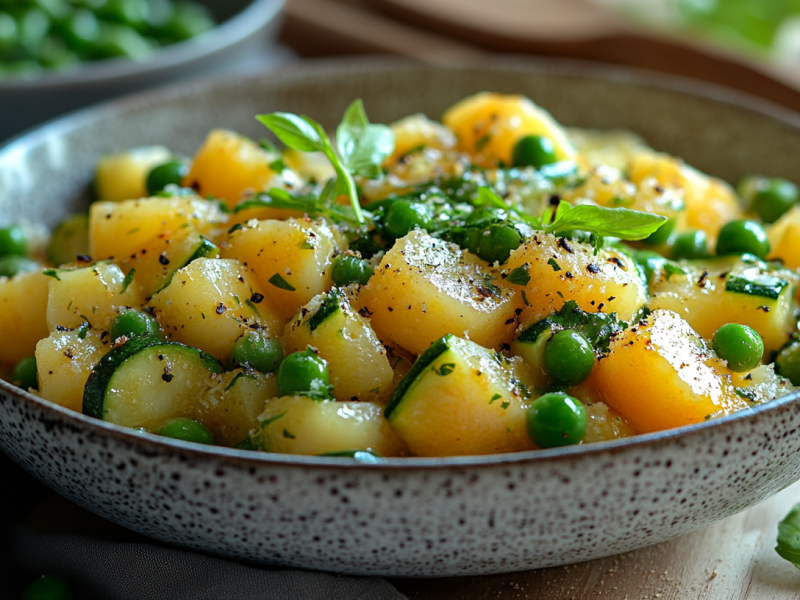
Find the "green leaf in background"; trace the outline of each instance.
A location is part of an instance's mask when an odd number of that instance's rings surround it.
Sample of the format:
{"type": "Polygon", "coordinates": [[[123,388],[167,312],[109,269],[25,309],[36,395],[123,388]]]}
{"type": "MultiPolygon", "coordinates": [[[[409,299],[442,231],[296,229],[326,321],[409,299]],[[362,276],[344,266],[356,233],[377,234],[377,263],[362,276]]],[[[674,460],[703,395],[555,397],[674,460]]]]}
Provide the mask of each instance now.
{"type": "Polygon", "coordinates": [[[384,125],[370,123],[364,110],[362,101],[358,98],[348,107],[338,128],[336,134],[337,150],[345,167],[353,174],[361,175],[370,178],[379,177],[381,164],[394,152],[395,140],[394,135],[390,128],[384,125]]]}
{"type": "Polygon", "coordinates": [[[612,237],[627,240],[640,240],[647,237],[668,221],[667,217],[650,213],[636,211],[625,208],[609,208],[593,205],[580,205],[573,207],[562,201],[557,208],[555,220],[545,228],[545,232],[557,235],[577,230],[591,233],[597,236],[612,237]]]}
{"type": "Polygon", "coordinates": [[[265,115],[258,115],[256,118],[269,129],[287,146],[293,149],[305,152],[323,151],[327,136],[321,137],[318,130],[312,124],[309,119],[290,113],[276,112],[265,115]]]}
{"type": "Polygon", "coordinates": [[[779,523],[778,528],[777,544],[775,550],[781,557],[790,562],[796,567],[800,569],[800,504],[796,504],[786,517],[779,523]]]}

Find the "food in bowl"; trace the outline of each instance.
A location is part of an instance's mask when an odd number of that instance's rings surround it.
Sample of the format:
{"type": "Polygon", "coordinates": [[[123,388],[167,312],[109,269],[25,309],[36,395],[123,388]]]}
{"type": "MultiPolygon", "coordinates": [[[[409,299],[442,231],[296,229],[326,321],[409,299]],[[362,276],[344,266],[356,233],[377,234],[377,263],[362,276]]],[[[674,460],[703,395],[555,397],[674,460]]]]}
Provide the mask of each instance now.
{"type": "Polygon", "coordinates": [[[0,231],[0,339],[0,357],[10,380],[52,402],[116,424],[179,439],[281,453],[344,456],[451,456],[510,452],[610,440],[714,419],[780,397],[800,382],[800,343],[796,335],[798,191],[789,181],[749,176],[737,190],[651,148],[631,134],[568,130],[525,97],[481,93],[446,110],[441,124],[416,114],[388,126],[370,124],[359,100],[348,108],[333,141],[314,120],[283,112],[258,117],[286,147],[214,129],[190,161],[156,145],[101,157],[94,177],[97,196],[88,213],[69,218],[52,233],[44,251],[33,251],[23,223],[0,231]]]}
{"type": "Polygon", "coordinates": [[[28,79],[37,77],[47,70],[67,70],[75,68],[84,62],[123,57],[135,60],[145,58],[158,48],[189,39],[206,32],[215,26],[214,17],[204,5],[190,0],[41,0],[0,0],[0,80],[16,78],[28,79]]]}

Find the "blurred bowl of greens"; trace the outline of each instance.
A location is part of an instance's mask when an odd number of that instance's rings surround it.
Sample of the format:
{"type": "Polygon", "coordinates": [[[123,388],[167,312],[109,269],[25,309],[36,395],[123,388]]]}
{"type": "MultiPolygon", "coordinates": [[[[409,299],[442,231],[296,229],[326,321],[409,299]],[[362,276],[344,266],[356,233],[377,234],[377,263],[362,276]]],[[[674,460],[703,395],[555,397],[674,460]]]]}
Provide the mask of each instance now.
{"type": "Polygon", "coordinates": [[[0,135],[0,140],[40,122],[79,107],[129,92],[194,76],[227,70],[255,52],[266,51],[268,41],[276,35],[285,0],[0,0],[0,135]]]}

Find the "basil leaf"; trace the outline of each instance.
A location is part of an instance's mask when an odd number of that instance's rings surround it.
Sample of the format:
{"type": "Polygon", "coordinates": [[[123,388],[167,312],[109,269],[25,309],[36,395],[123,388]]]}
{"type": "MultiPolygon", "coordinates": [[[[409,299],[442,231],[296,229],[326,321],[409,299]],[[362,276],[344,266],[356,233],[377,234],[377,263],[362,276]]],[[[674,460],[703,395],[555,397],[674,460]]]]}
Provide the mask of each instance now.
{"type": "Polygon", "coordinates": [[[556,235],[563,234],[575,230],[586,231],[595,235],[613,237],[628,240],[640,240],[646,238],[668,221],[667,217],[623,208],[607,208],[594,205],[579,205],[571,208],[566,202],[561,202],[558,207],[554,221],[545,228],[546,232],[556,235]]]}
{"type": "Polygon", "coordinates": [[[783,558],[792,563],[795,567],[800,568],[800,504],[796,504],[785,518],[779,523],[778,528],[777,545],[774,550],[783,558]]]}
{"type": "Polygon", "coordinates": [[[483,186],[477,189],[477,203],[481,206],[500,208],[505,211],[509,210],[508,206],[497,193],[487,186],[483,186]]]}
{"type": "Polygon", "coordinates": [[[512,271],[506,279],[506,281],[512,284],[519,285],[524,287],[529,283],[531,278],[526,266],[521,266],[512,271]]]}
{"type": "Polygon", "coordinates": [[[364,110],[362,101],[358,98],[348,107],[336,132],[337,149],[343,165],[353,174],[374,178],[380,174],[380,165],[394,152],[395,142],[394,135],[390,128],[384,125],[370,123],[364,110]]]}
{"type": "Polygon", "coordinates": [[[289,291],[296,291],[296,288],[289,284],[280,274],[276,273],[267,281],[277,288],[289,291]]]}
{"type": "Polygon", "coordinates": [[[307,152],[321,151],[325,145],[326,136],[323,131],[321,136],[319,130],[312,125],[309,119],[289,113],[277,112],[265,115],[259,115],[255,118],[269,129],[287,146],[296,150],[307,152]]]}

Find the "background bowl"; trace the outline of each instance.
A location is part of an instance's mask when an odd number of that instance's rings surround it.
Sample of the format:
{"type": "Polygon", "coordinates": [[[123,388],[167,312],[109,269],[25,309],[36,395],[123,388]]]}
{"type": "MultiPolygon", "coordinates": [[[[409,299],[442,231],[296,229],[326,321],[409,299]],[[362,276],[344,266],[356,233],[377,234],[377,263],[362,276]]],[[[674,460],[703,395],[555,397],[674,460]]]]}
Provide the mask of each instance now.
{"type": "MultiPolygon", "coordinates": [[[[0,446],[18,463],[64,496],[115,522],[167,542],[245,560],[367,575],[422,576],[477,575],[564,564],[627,551],[656,543],[712,523],[743,510],[800,478],[800,403],[796,394],[746,412],[694,426],[597,445],[482,457],[384,459],[375,464],[358,464],[350,459],[277,455],[199,446],[137,433],[69,412],[0,381],[0,446]]],[[[41,219],[51,226],[71,211],[83,209],[95,159],[106,151],[159,142],[190,155],[212,127],[229,127],[256,138],[264,133],[252,115],[277,110],[307,113],[332,129],[353,97],[361,97],[372,120],[384,123],[418,110],[436,118],[452,102],[483,89],[527,94],[567,126],[632,129],[643,135],[654,147],[683,157],[702,170],[734,181],[746,173],[791,174],[800,151],[800,126],[795,115],[721,91],[624,71],[599,69],[565,63],[514,63],[507,60],[461,69],[426,68],[394,63],[320,63],[252,77],[199,83],[131,98],[69,116],[19,139],[0,151],[0,220],[41,219]]]]}
{"type": "Polygon", "coordinates": [[[77,69],[65,72],[47,72],[41,77],[31,80],[0,80],[0,104],[3,108],[3,117],[0,121],[0,141],[43,121],[81,107],[127,93],[209,72],[220,72],[222,68],[231,68],[253,53],[266,53],[266,40],[275,37],[280,24],[280,16],[285,0],[197,0],[212,12],[219,24],[212,30],[195,38],[159,49],[145,60],[135,61],[123,58],[85,63],[77,69]]]}

